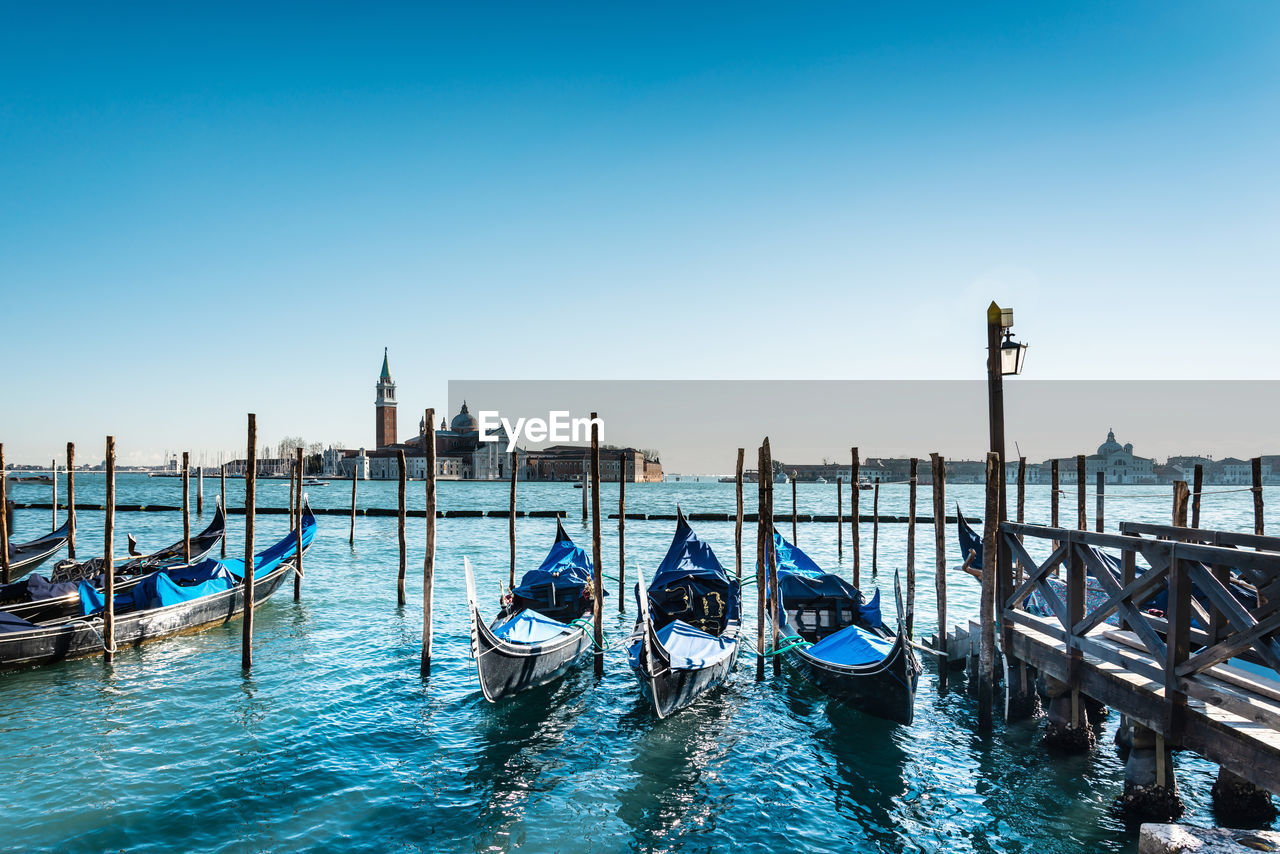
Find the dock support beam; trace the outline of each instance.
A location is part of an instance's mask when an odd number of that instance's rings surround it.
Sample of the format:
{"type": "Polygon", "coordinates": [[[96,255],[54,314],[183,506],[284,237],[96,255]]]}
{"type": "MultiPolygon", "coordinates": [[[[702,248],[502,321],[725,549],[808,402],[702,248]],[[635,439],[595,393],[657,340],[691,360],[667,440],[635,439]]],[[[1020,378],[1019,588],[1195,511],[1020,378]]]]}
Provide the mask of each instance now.
{"type": "Polygon", "coordinates": [[[1054,751],[1077,754],[1090,751],[1096,744],[1094,732],[1086,714],[1081,694],[1064,683],[1054,678],[1046,676],[1049,701],[1047,712],[1048,721],[1043,739],[1044,746],[1054,751]]]}
{"type": "Polygon", "coordinates": [[[1220,768],[1219,774],[1212,788],[1213,809],[1217,819],[1227,826],[1268,824],[1275,819],[1277,812],[1269,792],[1247,781],[1224,768],[1220,768]]]}
{"type": "Polygon", "coordinates": [[[1136,723],[1132,726],[1132,745],[1125,763],[1124,792],[1121,801],[1121,808],[1130,818],[1148,821],[1169,821],[1180,817],[1185,809],[1178,790],[1172,759],[1172,752],[1162,736],[1136,723]]]}
{"type": "Polygon", "coordinates": [[[1035,672],[1030,666],[1009,656],[1005,659],[1007,671],[1005,675],[1006,693],[1005,717],[1007,721],[1022,720],[1039,717],[1043,712],[1039,693],[1037,689],[1035,672]]]}

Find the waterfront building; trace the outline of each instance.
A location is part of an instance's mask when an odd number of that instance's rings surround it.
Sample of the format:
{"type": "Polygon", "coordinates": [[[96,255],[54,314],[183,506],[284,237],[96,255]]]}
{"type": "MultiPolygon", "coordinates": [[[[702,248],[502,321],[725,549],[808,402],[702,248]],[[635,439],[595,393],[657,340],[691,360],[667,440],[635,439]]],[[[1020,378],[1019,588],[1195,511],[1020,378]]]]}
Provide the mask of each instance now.
{"type": "MultiPolygon", "coordinates": [[[[1086,472],[1087,484],[1094,483],[1098,472],[1102,472],[1106,484],[1153,484],[1157,482],[1154,459],[1137,457],[1133,452],[1133,445],[1128,443],[1122,445],[1117,441],[1113,430],[1109,430],[1106,441],[1098,447],[1097,453],[1086,457],[1086,472]]],[[[1059,459],[1060,479],[1061,484],[1076,484],[1076,458],[1068,457],[1059,459]]],[[[1050,468],[1051,461],[1046,461],[1041,467],[1046,470],[1050,468]]]]}
{"type": "Polygon", "coordinates": [[[387,350],[384,347],[384,359],[379,379],[376,385],[375,416],[375,448],[379,449],[395,445],[397,437],[397,422],[395,384],[391,377],[387,350]]]}

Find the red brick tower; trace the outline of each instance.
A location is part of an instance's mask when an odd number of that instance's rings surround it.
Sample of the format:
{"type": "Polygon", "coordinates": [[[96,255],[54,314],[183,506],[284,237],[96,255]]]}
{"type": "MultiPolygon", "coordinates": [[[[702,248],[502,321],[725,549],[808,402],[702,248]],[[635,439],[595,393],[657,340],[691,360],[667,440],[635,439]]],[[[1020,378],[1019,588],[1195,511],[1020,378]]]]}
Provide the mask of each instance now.
{"type": "Polygon", "coordinates": [[[381,448],[396,444],[397,438],[397,426],[395,386],[390,374],[387,352],[384,347],[384,360],[379,381],[376,386],[377,397],[375,404],[376,419],[375,424],[376,447],[381,448]]]}

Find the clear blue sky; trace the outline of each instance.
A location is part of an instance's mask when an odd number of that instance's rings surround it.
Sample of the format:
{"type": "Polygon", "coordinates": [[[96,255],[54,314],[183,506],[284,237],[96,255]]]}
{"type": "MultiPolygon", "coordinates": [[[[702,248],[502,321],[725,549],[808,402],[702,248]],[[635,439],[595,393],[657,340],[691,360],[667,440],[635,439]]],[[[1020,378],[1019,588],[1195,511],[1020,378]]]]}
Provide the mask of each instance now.
{"type": "Polygon", "coordinates": [[[257,411],[264,440],[288,434],[355,445],[371,443],[373,386],[387,345],[408,429],[422,406],[443,407],[449,378],[980,378],[984,308],[994,298],[1015,307],[1035,378],[1274,378],[1280,258],[1280,3],[920,4],[297,4],[6,4],[0,8],[0,274],[4,331],[0,435],[12,460],[48,459],[70,438],[98,457],[103,434],[117,434],[123,461],[157,460],[164,449],[242,447],[244,412],[257,411]]]}

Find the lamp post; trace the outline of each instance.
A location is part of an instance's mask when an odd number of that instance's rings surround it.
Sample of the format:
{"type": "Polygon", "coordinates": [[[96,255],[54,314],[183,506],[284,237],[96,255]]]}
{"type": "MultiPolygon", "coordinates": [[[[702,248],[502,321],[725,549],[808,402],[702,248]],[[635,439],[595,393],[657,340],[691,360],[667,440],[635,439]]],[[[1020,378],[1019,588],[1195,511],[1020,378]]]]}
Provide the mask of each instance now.
{"type": "MultiPolygon", "coordinates": [[[[1024,365],[1027,345],[1014,341],[1012,336],[1013,312],[1011,308],[1002,308],[993,301],[987,309],[988,378],[990,451],[997,455],[999,463],[997,519],[1001,522],[1007,521],[1007,477],[1006,473],[1003,386],[1003,376],[1020,374],[1024,365]]],[[[1011,627],[1002,619],[1004,604],[1012,592],[1012,561],[1010,551],[1003,539],[997,536],[997,561],[995,579],[993,619],[1001,626],[1001,647],[1005,655],[1007,667],[1011,646],[1011,627]]]]}

